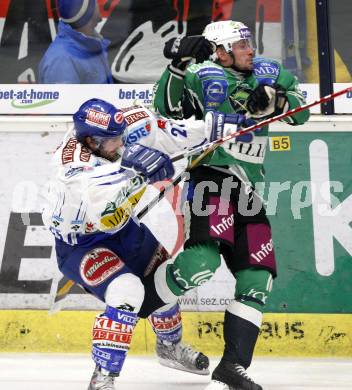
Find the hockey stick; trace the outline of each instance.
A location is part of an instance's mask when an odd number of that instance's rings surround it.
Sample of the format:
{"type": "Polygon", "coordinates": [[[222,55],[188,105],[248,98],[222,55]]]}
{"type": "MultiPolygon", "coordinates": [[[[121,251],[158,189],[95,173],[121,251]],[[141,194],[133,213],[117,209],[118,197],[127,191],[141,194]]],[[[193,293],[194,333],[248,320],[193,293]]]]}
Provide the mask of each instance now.
{"type": "Polygon", "coordinates": [[[259,128],[293,115],[300,112],[308,109],[316,105],[324,103],[348,92],[352,91],[352,87],[347,87],[347,88],[325,96],[319,99],[307,104],[290,110],[286,112],[259,122],[251,126],[232,133],[224,137],[200,146],[191,149],[185,152],[183,151],[172,156],[171,160],[174,162],[195,154],[201,153],[190,165],[185,172],[180,173],[170,184],[162,189],[159,194],[146,205],[137,215],[138,219],[144,217],[159,201],[163,199],[164,195],[168,192],[181,181],[185,173],[197,166],[201,160],[202,160],[209,154],[222,144],[231,139],[253,131],[259,128]]]}
{"type": "MultiPolygon", "coordinates": [[[[219,139],[214,141],[177,154],[173,155],[171,159],[174,162],[195,154],[201,153],[190,165],[187,169],[179,174],[175,178],[170,184],[162,189],[157,196],[150,201],[137,215],[139,219],[143,218],[158,202],[164,198],[165,194],[179,184],[188,171],[194,168],[207,155],[212,152],[223,143],[233,138],[249,132],[297,113],[319,104],[321,104],[344,94],[352,90],[351,86],[340,91],[326,96],[308,104],[301,106],[260,122],[247,128],[239,130],[219,139]]],[[[57,292],[49,313],[53,313],[61,309],[59,302],[63,300],[68,294],[74,282],[64,277],[60,281],[61,288],[57,292]]]]}

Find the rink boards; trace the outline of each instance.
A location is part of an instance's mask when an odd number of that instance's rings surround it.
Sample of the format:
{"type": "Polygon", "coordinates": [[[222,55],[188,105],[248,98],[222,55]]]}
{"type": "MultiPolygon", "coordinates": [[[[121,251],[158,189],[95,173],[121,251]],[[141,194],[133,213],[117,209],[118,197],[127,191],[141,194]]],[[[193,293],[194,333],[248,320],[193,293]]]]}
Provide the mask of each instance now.
{"type": "MultiPolygon", "coordinates": [[[[280,314],[266,313],[264,317],[259,339],[255,352],[256,356],[286,357],[290,356],[301,357],[352,357],[352,316],[347,314],[280,314]]],[[[14,310],[0,311],[0,352],[50,352],[89,353],[91,342],[91,330],[93,321],[97,313],[90,311],[63,311],[50,316],[47,311],[26,310],[18,311],[14,310]]],[[[209,355],[220,355],[223,348],[223,313],[215,312],[205,312],[199,313],[183,312],[183,339],[209,355]]],[[[154,354],[155,336],[147,320],[139,320],[132,342],[131,354],[145,355],[154,354]]]]}
{"type": "MultiPolygon", "coordinates": [[[[315,116],[306,125],[292,129],[279,123],[271,127],[266,164],[267,170],[266,197],[270,200],[267,210],[272,225],[279,276],[274,282],[274,288],[267,305],[264,321],[256,354],[270,356],[352,356],[352,306],[351,293],[352,267],[352,185],[351,168],[352,116],[343,115],[330,118],[315,116]]],[[[0,199],[2,204],[0,214],[0,352],[13,351],[88,352],[90,347],[90,331],[95,312],[103,309],[103,305],[77,288],[72,290],[64,304],[65,310],[51,317],[47,314],[62,276],[57,270],[52,238],[42,224],[40,213],[43,203],[42,189],[49,178],[48,164],[52,153],[69,123],[66,119],[38,117],[2,118],[0,125],[2,149],[7,151],[0,156],[1,182],[5,184],[0,199]]],[[[222,329],[222,313],[233,296],[234,280],[223,265],[210,281],[179,300],[184,311],[185,339],[209,354],[219,354],[223,348],[222,329]]],[[[182,222],[171,198],[163,201],[143,220],[170,252],[177,252],[182,244],[182,222]],[[167,236],[164,225],[160,221],[168,221],[167,236]]],[[[132,352],[140,354],[153,353],[154,337],[149,327],[140,321],[134,338],[132,352]]],[[[352,95],[344,100],[351,107],[352,95]]],[[[152,197],[158,193],[158,189],[152,188],[152,197]]]]}

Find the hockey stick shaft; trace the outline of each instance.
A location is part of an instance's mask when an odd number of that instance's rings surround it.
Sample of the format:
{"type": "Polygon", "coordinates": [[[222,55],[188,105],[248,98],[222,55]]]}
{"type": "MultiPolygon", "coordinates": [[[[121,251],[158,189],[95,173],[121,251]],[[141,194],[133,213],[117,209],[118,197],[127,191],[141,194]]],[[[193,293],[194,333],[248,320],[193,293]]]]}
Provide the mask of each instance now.
{"type": "Polygon", "coordinates": [[[224,137],[200,146],[173,155],[171,159],[173,163],[174,162],[186,157],[203,152],[214,145],[221,144],[233,138],[253,131],[259,128],[293,115],[319,104],[322,104],[346,93],[352,91],[352,87],[348,87],[344,89],[332,94],[323,97],[310,103],[290,110],[286,112],[259,122],[249,127],[244,128],[230,134],[224,137]]]}
{"type": "MultiPolygon", "coordinates": [[[[241,129],[226,136],[218,139],[214,141],[189,150],[174,154],[171,159],[174,162],[195,154],[201,153],[191,164],[185,171],[189,171],[199,164],[199,162],[205,158],[205,156],[212,152],[223,143],[231,139],[253,131],[259,128],[293,115],[308,109],[319,104],[322,104],[346,93],[352,91],[352,87],[347,87],[347,88],[325,96],[310,103],[290,110],[286,112],[259,122],[247,128],[241,129]]],[[[164,195],[168,192],[182,180],[183,174],[181,173],[167,186],[162,189],[158,195],[154,198],[138,213],[137,217],[142,218],[161,200],[163,199],[164,195]]]]}

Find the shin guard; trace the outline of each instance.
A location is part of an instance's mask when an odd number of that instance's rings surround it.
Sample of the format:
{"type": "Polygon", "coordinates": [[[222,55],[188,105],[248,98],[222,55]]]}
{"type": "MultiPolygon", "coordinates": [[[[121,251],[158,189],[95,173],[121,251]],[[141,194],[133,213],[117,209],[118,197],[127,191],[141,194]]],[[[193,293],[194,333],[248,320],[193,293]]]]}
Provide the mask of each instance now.
{"type": "Polygon", "coordinates": [[[255,309],[236,301],[229,306],[225,312],[224,327],[224,336],[225,346],[223,358],[224,360],[232,363],[239,364],[245,368],[248,368],[251,363],[255,346],[258,338],[262,316],[262,313],[255,309]]]}
{"type": "Polygon", "coordinates": [[[181,314],[180,309],[177,303],[170,308],[163,311],[159,310],[151,314],[148,319],[152,326],[153,330],[160,341],[168,343],[176,343],[180,341],[182,336],[182,325],[181,314]]]}
{"type": "Polygon", "coordinates": [[[121,370],[131,343],[132,336],[137,319],[137,314],[129,311],[122,310],[107,306],[105,312],[99,316],[96,317],[93,329],[93,339],[92,358],[97,365],[113,374],[118,374],[121,370]]]}

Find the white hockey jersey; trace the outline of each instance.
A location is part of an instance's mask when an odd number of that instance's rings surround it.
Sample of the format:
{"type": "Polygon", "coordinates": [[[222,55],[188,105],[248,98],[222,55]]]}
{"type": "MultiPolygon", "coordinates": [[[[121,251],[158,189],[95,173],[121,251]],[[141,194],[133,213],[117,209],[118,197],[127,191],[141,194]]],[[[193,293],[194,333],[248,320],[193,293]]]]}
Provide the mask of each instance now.
{"type": "MultiPolygon", "coordinates": [[[[74,129],[70,129],[65,135],[61,145],[54,154],[53,161],[55,172],[55,178],[50,184],[46,204],[43,211],[43,221],[57,239],[61,240],[71,245],[90,243],[101,240],[102,235],[114,233],[122,229],[133,216],[133,209],[139,201],[147,188],[143,178],[131,171],[120,172],[120,162],[111,162],[95,155],[75,138],[74,129]]],[[[126,142],[127,146],[137,143],[160,150],[169,155],[205,142],[204,121],[176,121],[166,119],[141,106],[134,106],[123,109],[124,116],[128,124],[126,142]]]]}

